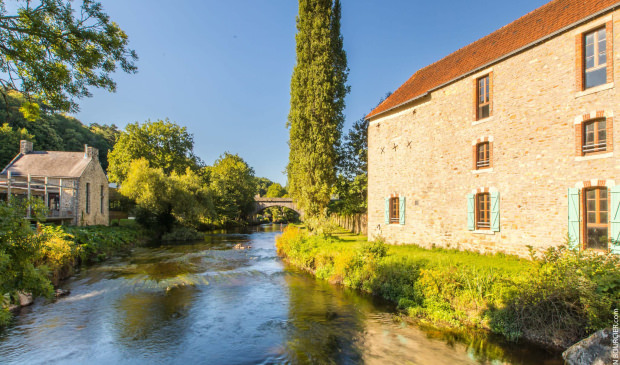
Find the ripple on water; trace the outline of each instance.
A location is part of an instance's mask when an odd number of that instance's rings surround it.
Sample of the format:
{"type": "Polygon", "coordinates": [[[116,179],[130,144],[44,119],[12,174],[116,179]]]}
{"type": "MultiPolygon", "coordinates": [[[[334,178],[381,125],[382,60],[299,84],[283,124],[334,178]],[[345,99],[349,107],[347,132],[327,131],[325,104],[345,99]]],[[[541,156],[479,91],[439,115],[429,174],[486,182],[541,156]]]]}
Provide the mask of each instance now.
{"type": "Polygon", "coordinates": [[[520,352],[507,346],[459,339],[429,338],[429,332],[394,319],[391,306],[367,296],[317,280],[302,271],[283,264],[276,256],[274,242],[277,231],[250,234],[208,235],[204,241],[137,248],[129,255],[84,269],[62,285],[72,294],[53,302],[37,301],[33,307],[23,310],[12,326],[0,334],[0,363],[35,364],[39,363],[138,364],[164,363],[183,364],[295,364],[299,363],[344,364],[352,363],[385,364],[407,363],[422,364],[493,364],[498,361],[507,364],[531,365],[547,361],[548,365],[559,358],[528,347],[520,352]],[[247,250],[234,250],[233,246],[239,243],[253,247],[247,250]]]}

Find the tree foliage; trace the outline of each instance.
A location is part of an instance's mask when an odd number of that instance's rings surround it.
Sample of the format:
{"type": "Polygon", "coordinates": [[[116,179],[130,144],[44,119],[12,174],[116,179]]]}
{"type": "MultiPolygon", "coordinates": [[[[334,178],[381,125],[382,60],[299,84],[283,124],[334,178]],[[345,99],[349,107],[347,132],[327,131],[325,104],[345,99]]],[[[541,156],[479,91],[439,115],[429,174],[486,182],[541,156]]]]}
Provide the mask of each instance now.
{"type": "Polygon", "coordinates": [[[261,177],[256,177],[255,182],[256,180],[257,190],[257,194],[261,196],[265,196],[269,187],[273,184],[274,184],[274,182],[267,178],[261,177]]]}
{"type": "Polygon", "coordinates": [[[291,106],[287,124],[290,129],[289,144],[290,148],[289,163],[287,167],[290,193],[307,216],[320,216],[324,215],[331,196],[332,187],[336,181],[336,173],[337,151],[344,119],[343,112],[345,105],[344,97],[350,89],[346,84],[348,72],[342,37],[340,33],[340,13],[341,9],[339,0],[299,0],[299,14],[297,18],[296,53],[297,62],[293,72],[291,83],[291,106]]]}
{"type": "Polygon", "coordinates": [[[0,71],[3,75],[0,79],[0,90],[4,95],[8,91],[15,90],[25,95],[27,100],[21,107],[24,116],[33,121],[39,114],[39,102],[55,110],[74,112],[79,109],[75,98],[90,97],[89,87],[102,88],[109,91],[115,91],[116,85],[110,76],[119,68],[128,73],[134,73],[138,70],[134,63],[138,58],[136,53],[128,47],[128,38],[124,31],[104,12],[100,3],[92,0],[83,0],[78,8],[73,8],[74,1],[60,0],[18,1],[15,13],[9,13],[4,0],[0,0],[0,71]]]}
{"type": "Polygon", "coordinates": [[[170,231],[173,224],[177,221],[183,225],[195,228],[210,221],[214,216],[212,194],[203,178],[189,168],[182,174],[172,172],[169,176],[162,168],[152,167],[146,159],[139,159],[131,162],[126,180],[119,190],[121,194],[135,201],[139,210],[138,216],[140,223],[149,228],[154,229],[162,233],[170,231]]]}
{"type": "Polygon", "coordinates": [[[194,142],[193,135],[189,133],[187,129],[167,120],[159,120],[154,122],[148,121],[142,124],[137,122],[126,126],[125,132],[122,132],[109,156],[109,165],[108,172],[110,181],[122,184],[126,180],[132,161],[140,159],[145,159],[151,167],[156,169],[161,168],[164,174],[168,175],[172,173],[183,174],[187,168],[196,169],[201,163],[193,151],[194,142]]]}
{"type": "Polygon", "coordinates": [[[36,296],[51,296],[53,287],[47,276],[47,268],[43,266],[37,267],[34,263],[41,258],[43,242],[41,237],[32,229],[28,221],[24,219],[28,205],[36,215],[42,213],[44,205],[41,200],[21,201],[13,199],[10,204],[0,201],[0,296],[18,291],[29,292],[36,296]]]}
{"type": "Polygon", "coordinates": [[[277,183],[272,183],[267,190],[266,194],[263,196],[270,198],[280,198],[285,197],[288,195],[286,190],[281,184],[277,183]]]}
{"type": "Polygon", "coordinates": [[[7,95],[8,106],[4,103],[0,103],[0,116],[7,120],[7,125],[14,132],[9,132],[9,128],[3,127],[3,131],[0,135],[0,168],[6,166],[19,152],[19,140],[17,136],[19,133],[21,139],[27,139],[33,142],[35,150],[70,151],[83,151],[85,143],[100,150],[99,158],[103,168],[107,170],[107,153],[113,148],[114,143],[120,132],[114,124],[110,126],[93,124],[89,127],[77,119],[70,116],[58,113],[43,113],[34,121],[29,121],[20,113],[19,108],[25,100],[22,94],[12,92],[7,95]]]}
{"type": "Polygon", "coordinates": [[[220,223],[234,222],[238,222],[247,217],[253,210],[254,199],[257,189],[256,180],[254,176],[254,171],[242,158],[235,154],[231,154],[226,152],[215,161],[214,165],[206,168],[211,181],[211,187],[214,194],[214,203],[216,212],[220,223]]]}
{"type": "MultiPolygon", "coordinates": [[[[346,215],[366,212],[367,208],[368,155],[368,130],[369,122],[364,116],[356,121],[346,135],[343,136],[341,146],[339,150],[338,168],[338,176],[335,191],[339,199],[330,206],[331,211],[346,215]]],[[[379,101],[378,105],[392,94],[388,93],[379,101]]]]}

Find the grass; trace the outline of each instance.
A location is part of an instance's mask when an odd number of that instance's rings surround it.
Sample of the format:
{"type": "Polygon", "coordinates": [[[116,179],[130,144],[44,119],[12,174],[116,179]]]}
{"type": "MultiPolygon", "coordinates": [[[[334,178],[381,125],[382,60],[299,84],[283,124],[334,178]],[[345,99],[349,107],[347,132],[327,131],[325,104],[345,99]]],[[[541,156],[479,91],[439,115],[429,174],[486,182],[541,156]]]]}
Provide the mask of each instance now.
{"type": "Polygon", "coordinates": [[[399,308],[416,320],[437,326],[455,328],[473,328],[490,330],[514,341],[524,338],[555,348],[563,348],[593,332],[611,324],[613,316],[612,309],[620,306],[620,260],[614,256],[575,252],[562,248],[549,249],[539,260],[528,260],[503,254],[485,255],[472,252],[438,248],[428,249],[413,245],[392,246],[379,242],[367,242],[366,237],[339,230],[326,235],[311,235],[300,226],[287,227],[276,243],[278,253],[294,265],[312,272],[319,278],[378,295],[397,303],[399,308]]]}

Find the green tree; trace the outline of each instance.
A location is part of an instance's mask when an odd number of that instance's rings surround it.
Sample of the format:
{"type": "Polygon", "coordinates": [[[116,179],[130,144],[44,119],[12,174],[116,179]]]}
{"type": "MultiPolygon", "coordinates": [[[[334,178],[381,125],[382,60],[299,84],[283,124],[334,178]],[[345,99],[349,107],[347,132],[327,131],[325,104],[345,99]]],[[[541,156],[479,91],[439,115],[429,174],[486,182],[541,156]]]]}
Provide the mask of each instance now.
{"type": "Polygon", "coordinates": [[[270,198],[279,198],[284,197],[288,194],[286,190],[281,184],[277,183],[273,183],[273,184],[269,186],[265,195],[263,196],[270,198]]]}
{"type": "Polygon", "coordinates": [[[189,133],[187,129],[167,120],[159,120],[154,122],[148,121],[142,124],[138,123],[128,124],[125,130],[120,136],[108,158],[109,162],[108,173],[110,181],[122,184],[126,178],[131,164],[135,160],[143,158],[149,162],[150,167],[161,168],[164,174],[168,175],[172,173],[183,174],[187,168],[197,169],[200,163],[198,157],[194,155],[193,148],[194,144],[193,135],[189,133]]]}
{"type": "Polygon", "coordinates": [[[0,129],[0,159],[1,169],[9,163],[19,152],[20,148],[19,144],[20,140],[28,140],[33,141],[35,137],[27,132],[26,128],[16,129],[11,128],[8,123],[4,123],[0,129]]]}
{"type": "MultiPolygon", "coordinates": [[[[354,123],[352,127],[347,134],[343,136],[341,146],[339,150],[338,169],[338,175],[335,192],[339,199],[330,206],[330,211],[342,214],[353,214],[366,212],[367,208],[368,152],[368,146],[367,137],[369,122],[364,116],[354,123]]],[[[379,102],[377,105],[392,94],[388,92],[379,102]]]]}
{"type": "MultiPolygon", "coordinates": [[[[41,258],[43,241],[42,236],[37,234],[31,227],[29,222],[23,218],[29,205],[37,216],[42,213],[44,204],[41,200],[21,201],[14,198],[10,204],[0,201],[0,299],[7,294],[13,295],[18,291],[30,292],[35,296],[51,296],[53,288],[48,276],[47,268],[42,266],[36,267],[35,263],[41,258]]],[[[9,318],[4,315],[0,315],[0,320],[9,318]]],[[[4,310],[0,305],[0,311],[4,310]]]]}
{"type": "Polygon", "coordinates": [[[336,180],[336,166],[338,155],[338,150],[343,122],[344,99],[350,88],[346,84],[348,72],[342,37],[340,33],[340,16],[341,9],[339,0],[299,0],[299,14],[297,18],[296,53],[296,62],[291,81],[291,105],[287,125],[290,129],[289,145],[290,151],[287,169],[290,193],[309,217],[323,216],[331,197],[332,188],[336,180]]]}
{"type": "Polygon", "coordinates": [[[257,194],[264,197],[267,192],[267,190],[274,182],[267,178],[262,177],[258,177],[256,178],[257,190],[257,194]]]}
{"type": "Polygon", "coordinates": [[[212,194],[202,177],[188,167],[183,174],[172,173],[168,176],[162,168],[151,167],[146,159],[138,159],[131,162],[126,179],[119,189],[121,194],[135,201],[138,209],[138,217],[139,223],[160,233],[169,232],[176,221],[185,226],[196,228],[215,219],[215,214],[212,199],[212,194]]]}
{"type": "Polygon", "coordinates": [[[253,207],[255,194],[257,190],[256,180],[254,176],[254,171],[242,158],[237,155],[226,152],[216,160],[213,166],[207,168],[211,181],[211,188],[214,194],[214,206],[220,223],[239,222],[251,214],[253,207]]]}
{"type": "Polygon", "coordinates": [[[79,109],[75,98],[90,97],[89,87],[101,88],[114,92],[117,86],[110,76],[119,68],[128,73],[134,73],[138,70],[134,63],[138,58],[136,52],[128,48],[128,37],[109,17],[104,11],[100,3],[92,0],[82,0],[78,10],[73,7],[73,1],[61,0],[19,1],[15,13],[8,13],[4,0],[0,0],[0,84],[0,93],[6,96],[8,91],[15,90],[24,94],[27,100],[20,108],[28,120],[35,120],[39,114],[38,102],[55,110],[75,112],[79,109]]]}
{"type": "MultiPolygon", "coordinates": [[[[58,113],[50,113],[42,114],[34,121],[26,120],[19,110],[20,106],[25,100],[22,94],[12,92],[7,95],[8,105],[0,103],[0,115],[9,114],[8,125],[14,130],[27,130],[29,135],[24,137],[34,142],[34,149],[39,150],[66,151],[82,151],[85,144],[98,148],[100,152],[99,156],[103,169],[107,169],[107,153],[114,147],[113,136],[120,133],[115,126],[99,125],[88,127],[83,124],[77,119],[70,116],[58,113]]],[[[6,140],[0,135],[0,143],[7,146],[6,150],[15,152],[0,155],[0,168],[4,167],[19,151],[19,141],[6,140]]]]}

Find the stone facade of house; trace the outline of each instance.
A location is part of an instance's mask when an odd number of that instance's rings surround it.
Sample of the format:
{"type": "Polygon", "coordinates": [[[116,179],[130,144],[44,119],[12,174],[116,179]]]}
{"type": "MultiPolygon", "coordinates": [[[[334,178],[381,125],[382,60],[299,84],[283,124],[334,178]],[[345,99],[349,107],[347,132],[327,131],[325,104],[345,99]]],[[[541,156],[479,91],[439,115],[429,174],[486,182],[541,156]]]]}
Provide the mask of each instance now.
{"type": "Polygon", "coordinates": [[[46,151],[34,151],[32,142],[20,141],[20,153],[0,172],[0,193],[3,199],[23,198],[28,196],[41,198],[47,205],[48,211],[47,218],[48,222],[69,223],[76,225],[109,225],[109,191],[107,178],[99,160],[98,150],[92,147],[86,146],[83,152],[46,151]]]}
{"type": "Polygon", "coordinates": [[[90,161],[78,180],[78,214],[76,224],[81,225],[109,225],[109,183],[102,167],[100,163],[97,149],[90,147],[86,147],[86,156],[90,161]],[[88,205],[87,198],[89,199],[88,205]]]}
{"type": "MultiPolygon", "coordinates": [[[[588,18],[582,19],[513,54],[465,72],[457,78],[399,105],[369,114],[368,145],[369,178],[368,193],[368,233],[371,238],[384,237],[389,243],[447,247],[487,252],[500,252],[528,256],[528,244],[538,249],[566,243],[569,236],[577,247],[588,248],[589,226],[587,192],[600,186],[597,194],[608,194],[606,231],[609,238],[620,231],[619,195],[620,162],[616,145],[620,138],[620,125],[615,126],[614,115],[620,113],[620,95],[614,81],[620,81],[620,11],[617,6],[610,6],[588,18]],[[606,46],[606,74],[600,86],[584,88],[585,36],[601,29],[605,29],[607,39],[600,33],[599,50],[606,46]],[[606,146],[595,153],[584,153],[585,127],[594,121],[604,121],[600,128],[606,132],[606,146]],[[479,118],[480,82],[489,74],[490,117],[479,118]],[[488,142],[488,166],[477,168],[479,145],[488,142]],[[490,201],[488,226],[481,228],[484,205],[478,201],[486,191],[490,201]],[[390,211],[397,202],[399,219],[390,219],[390,211]]],[[[619,247],[610,242],[608,249],[618,252],[619,247]]],[[[605,210],[599,198],[595,209],[605,210]]]]}

